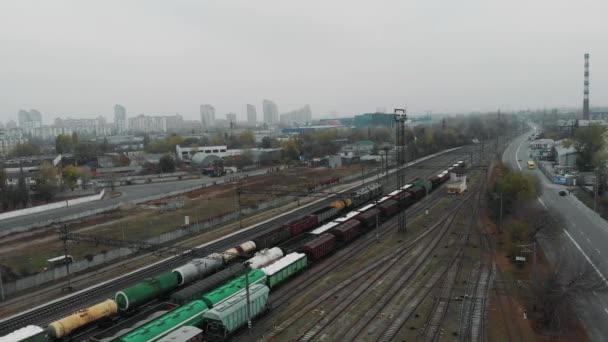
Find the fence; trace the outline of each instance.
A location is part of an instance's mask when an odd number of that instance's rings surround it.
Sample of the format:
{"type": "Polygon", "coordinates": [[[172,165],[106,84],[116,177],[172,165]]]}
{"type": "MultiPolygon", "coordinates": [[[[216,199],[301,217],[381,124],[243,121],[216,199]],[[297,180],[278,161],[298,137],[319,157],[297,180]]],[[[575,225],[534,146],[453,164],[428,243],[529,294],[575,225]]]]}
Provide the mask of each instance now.
{"type": "Polygon", "coordinates": [[[33,214],[50,210],[55,209],[67,207],[79,204],[98,200],[102,198],[105,194],[105,190],[102,190],[98,195],[87,196],[75,199],[67,200],[59,202],[18,210],[8,212],[0,214],[0,220],[22,216],[33,214]]]}
{"type": "MultiPolygon", "coordinates": [[[[234,212],[219,216],[211,219],[181,227],[153,238],[145,240],[151,243],[165,243],[182,238],[182,237],[201,233],[215,226],[237,220],[240,216],[238,212],[234,212]]],[[[55,269],[49,270],[19,279],[15,282],[4,284],[4,292],[7,296],[45,283],[57,280],[67,276],[67,272],[64,266],[55,269]]],[[[91,260],[85,259],[75,262],[70,265],[70,272],[74,273],[98,266],[102,265],[116,259],[123,258],[137,252],[136,250],[127,248],[118,248],[101,254],[95,255],[91,260]]],[[[243,216],[280,206],[293,200],[284,197],[260,203],[252,207],[242,208],[241,215],[243,216]]]]}

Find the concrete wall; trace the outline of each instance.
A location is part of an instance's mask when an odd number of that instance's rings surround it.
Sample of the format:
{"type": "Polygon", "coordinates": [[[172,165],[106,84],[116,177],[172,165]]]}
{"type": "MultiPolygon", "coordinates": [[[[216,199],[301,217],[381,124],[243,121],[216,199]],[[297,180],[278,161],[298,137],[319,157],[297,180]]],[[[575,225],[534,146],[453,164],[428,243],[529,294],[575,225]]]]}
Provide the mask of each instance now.
{"type": "Polygon", "coordinates": [[[8,212],[0,214],[0,220],[17,217],[50,210],[60,208],[72,206],[78,204],[94,201],[101,199],[105,195],[105,191],[103,189],[99,194],[95,195],[82,197],[80,198],[62,201],[34,207],[18,210],[8,212]]]}

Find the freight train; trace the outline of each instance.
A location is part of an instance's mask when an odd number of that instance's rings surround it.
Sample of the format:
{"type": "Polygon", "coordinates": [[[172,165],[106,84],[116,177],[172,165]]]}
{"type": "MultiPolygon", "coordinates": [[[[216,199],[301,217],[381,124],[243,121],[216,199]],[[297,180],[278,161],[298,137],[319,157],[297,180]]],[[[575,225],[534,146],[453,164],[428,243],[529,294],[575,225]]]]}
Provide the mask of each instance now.
{"type": "Polygon", "coordinates": [[[366,231],[372,229],[379,220],[384,221],[399,211],[412,205],[447,181],[450,171],[465,167],[465,161],[459,161],[448,169],[428,179],[417,179],[381,198],[383,190],[380,184],[372,183],[350,194],[348,198],[335,201],[328,206],[247,241],[222,253],[215,253],[203,258],[194,259],[184,265],[117,292],[114,300],[107,300],[50,324],[47,329],[25,340],[38,341],[43,333],[48,340],[65,338],[84,326],[107,319],[118,314],[128,315],[142,305],[155,299],[165,298],[172,292],[171,299],[181,306],[120,337],[119,341],[148,341],[150,336],[157,333],[163,336],[184,325],[202,327],[210,335],[230,334],[241,326],[234,323],[238,317],[238,305],[247,305],[242,297],[246,282],[255,285],[256,307],[254,316],[265,311],[268,291],[306,268],[309,263],[318,261],[366,231]],[[245,255],[250,255],[255,251],[259,251],[244,264],[249,264],[248,279],[243,275],[235,277],[246,272],[247,267],[240,263],[228,265],[245,255]],[[227,313],[237,316],[225,317],[227,313]],[[375,202],[361,207],[371,201],[375,202]]]}

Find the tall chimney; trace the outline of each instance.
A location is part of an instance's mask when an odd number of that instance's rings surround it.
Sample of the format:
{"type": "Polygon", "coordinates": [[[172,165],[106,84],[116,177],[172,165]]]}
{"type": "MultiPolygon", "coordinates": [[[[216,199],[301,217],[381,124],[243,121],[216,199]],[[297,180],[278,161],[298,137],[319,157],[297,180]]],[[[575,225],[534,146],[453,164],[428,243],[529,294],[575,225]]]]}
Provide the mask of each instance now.
{"type": "Polygon", "coordinates": [[[589,120],[590,115],[589,104],[589,52],[584,55],[585,62],[584,67],[584,89],[583,112],[583,119],[585,120],[589,120]]]}

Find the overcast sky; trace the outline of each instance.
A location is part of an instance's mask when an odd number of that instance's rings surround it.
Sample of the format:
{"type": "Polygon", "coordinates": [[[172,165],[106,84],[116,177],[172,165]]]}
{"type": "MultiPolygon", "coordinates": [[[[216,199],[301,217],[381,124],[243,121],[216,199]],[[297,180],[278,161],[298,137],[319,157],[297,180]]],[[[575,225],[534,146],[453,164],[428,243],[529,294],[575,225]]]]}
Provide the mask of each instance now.
{"type": "Polygon", "coordinates": [[[199,118],[199,104],[214,104],[217,117],[224,118],[226,112],[235,112],[244,119],[246,103],[255,103],[260,119],[262,99],[267,98],[276,102],[281,113],[310,103],[314,117],[324,117],[334,110],[341,116],[406,105],[411,112],[453,112],[564,106],[582,106],[583,53],[591,53],[591,105],[608,105],[608,1],[604,0],[431,0],[409,1],[305,0],[263,0],[63,1],[1,0],[0,5],[0,120],[16,119],[17,110],[34,108],[42,111],[45,123],[57,116],[92,117],[103,115],[113,121],[113,105],[119,103],[126,107],[129,115],[180,113],[190,119],[199,118]]]}

